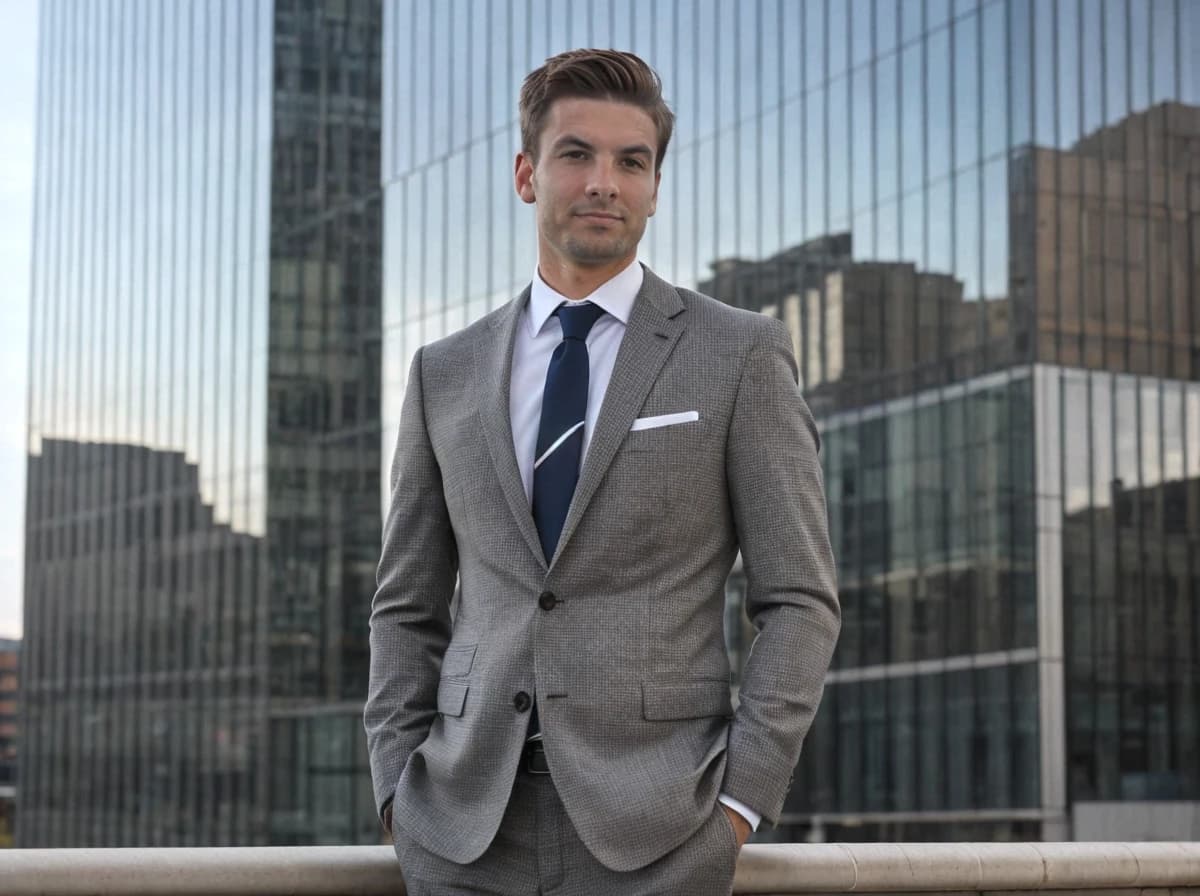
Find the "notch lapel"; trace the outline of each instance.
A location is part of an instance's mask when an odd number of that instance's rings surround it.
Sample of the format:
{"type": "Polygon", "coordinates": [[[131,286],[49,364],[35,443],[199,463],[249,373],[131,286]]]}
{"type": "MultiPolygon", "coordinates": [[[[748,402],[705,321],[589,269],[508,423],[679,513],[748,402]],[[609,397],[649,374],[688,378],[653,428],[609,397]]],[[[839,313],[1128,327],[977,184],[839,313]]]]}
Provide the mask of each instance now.
{"type": "Polygon", "coordinates": [[[517,526],[534,556],[544,569],[547,565],[525,492],[515,454],[509,403],[512,358],[516,331],[529,300],[531,290],[528,286],[501,314],[497,315],[476,342],[474,347],[475,375],[480,392],[479,413],[496,474],[517,526]]]}
{"type": "Polygon", "coordinates": [[[643,283],[636,300],[615,362],[613,371],[553,560],[561,556],[577,525],[631,427],[662,367],[685,328],[683,303],[674,287],[662,280],[645,267],[643,283]]]}

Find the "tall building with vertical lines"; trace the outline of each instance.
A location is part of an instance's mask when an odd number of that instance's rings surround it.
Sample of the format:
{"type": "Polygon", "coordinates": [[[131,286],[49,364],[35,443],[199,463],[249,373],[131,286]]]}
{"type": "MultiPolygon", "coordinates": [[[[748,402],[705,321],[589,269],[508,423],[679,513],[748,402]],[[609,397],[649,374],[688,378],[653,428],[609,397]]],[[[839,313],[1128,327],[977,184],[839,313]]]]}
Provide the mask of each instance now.
{"type": "Polygon", "coordinates": [[[23,846],[239,845],[374,841],[378,837],[360,720],[367,675],[367,619],[379,544],[381,204],[379,185],[381,7],[370,0],[85,0],[44,0],[41,13],[30,360],[26,575],[17,843],[23,846]]]}
{"type": "MultiPolygon", "coordinates": [[[[575,46],[614,47],[638,52],[660,72],[678,123],[640,258],[666,279],[787,321],[807,396],[821,424],[830,519],[845,615],[840,646],[780,827],[758,836],[790,840],[1183,839],[1200,836],[1200,570],[1196,569],[1200,423],[1200,4],[1197,0],[622,0],[386,0],[383,155],[385,249],[383,429],[386,466],[412,352],[516,296],[533,276],[536,248],[533,214],[513,196],[510,170],[519,142],[516,99],[522,77],[549,56],[575,46]]],[[[739,607],[745,579],[730,578],[727,632],[735,668],[754,637],[739,607]]]]}
{"type": "MultiPolygon", "coordinates": [[[[660,73],[679,122],[640,257],[663,277],[788,322],[807,398],[818,416],[845,622],[838,654],[779,829],[758,835],[788,840],[1123,839],[1200,837],[1200,545],[1200,0],[216,0],[43,2],[31,343],[26,607],[17,842],[26,845],[360,842],[378,838],[359,719],[381,498],[412,352],[519,294],[537,263],[534,221],[511,187],[519,83],[548,56],[574,46],[612,46],[641,53],[660,73]]],[[[738,572],[728,582],[727,638],[735,669],[752,643],[738,572]]]]}

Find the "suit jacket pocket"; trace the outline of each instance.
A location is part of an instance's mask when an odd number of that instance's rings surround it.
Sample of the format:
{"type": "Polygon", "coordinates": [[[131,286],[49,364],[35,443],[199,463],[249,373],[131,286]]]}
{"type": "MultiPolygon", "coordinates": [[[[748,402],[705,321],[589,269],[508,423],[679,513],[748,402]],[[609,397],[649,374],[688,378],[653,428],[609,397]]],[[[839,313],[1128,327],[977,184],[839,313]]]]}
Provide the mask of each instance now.
{"type": "Polygon", "coordinates": [[[469,687],[465,682],[450,681],[442,679],[439,684],[437,699],[437,711],[444,716],[460,717],[463,713],[469,687]]]}
{"type": "Polygon", "coordinates": [[[630,452],[657,452],[670,455],[679,454],[686,456],[689,452],[698,451],[703,444],[707,428],[705,419],[676,423],[647,429],[633,430],[627,433],[623,446],[630,452]]]}
{"type": "Polygon", "coordinates": [[[459,677],[468,675],[472,666],[477,647],[475,644],[457,645],[452,644],[444,653],[441,673],[443,677],[459,677]]]}
{"type": "Polygon", "coordinates": [[[732,716],[733,711],[729,684],[726,680],[708,679],[665,682],[642,682],[643,716],[646,720],[678,720],[716,716],[732,716]]]}

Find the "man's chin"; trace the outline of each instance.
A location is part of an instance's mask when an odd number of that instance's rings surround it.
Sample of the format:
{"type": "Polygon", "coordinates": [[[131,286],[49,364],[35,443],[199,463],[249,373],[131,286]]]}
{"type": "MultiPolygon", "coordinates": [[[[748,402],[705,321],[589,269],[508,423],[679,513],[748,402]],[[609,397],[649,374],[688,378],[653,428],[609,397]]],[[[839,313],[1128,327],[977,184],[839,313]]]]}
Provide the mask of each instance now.
{"type": "Polygon", "coordinates": [[[618,261],[627,256],[629,252],[629,246],[624,242],[594,242],[570,241],[566,247],[571,258],[578,264],[589,266],[597,266],[618,261]]]}

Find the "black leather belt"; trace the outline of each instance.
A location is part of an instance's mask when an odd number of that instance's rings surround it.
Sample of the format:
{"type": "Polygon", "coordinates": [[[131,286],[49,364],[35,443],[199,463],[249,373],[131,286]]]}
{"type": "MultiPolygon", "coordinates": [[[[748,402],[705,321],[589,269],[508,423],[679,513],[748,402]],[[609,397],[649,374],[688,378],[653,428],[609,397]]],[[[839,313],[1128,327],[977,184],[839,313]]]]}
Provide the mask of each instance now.
{"type": "Polygon", "coordinates": [[[549,775],[550,771],[542,741],[540,736],[526,742],[524,747],[520,766],[522,770],[529,774],[536,775],[549,775]]]}

